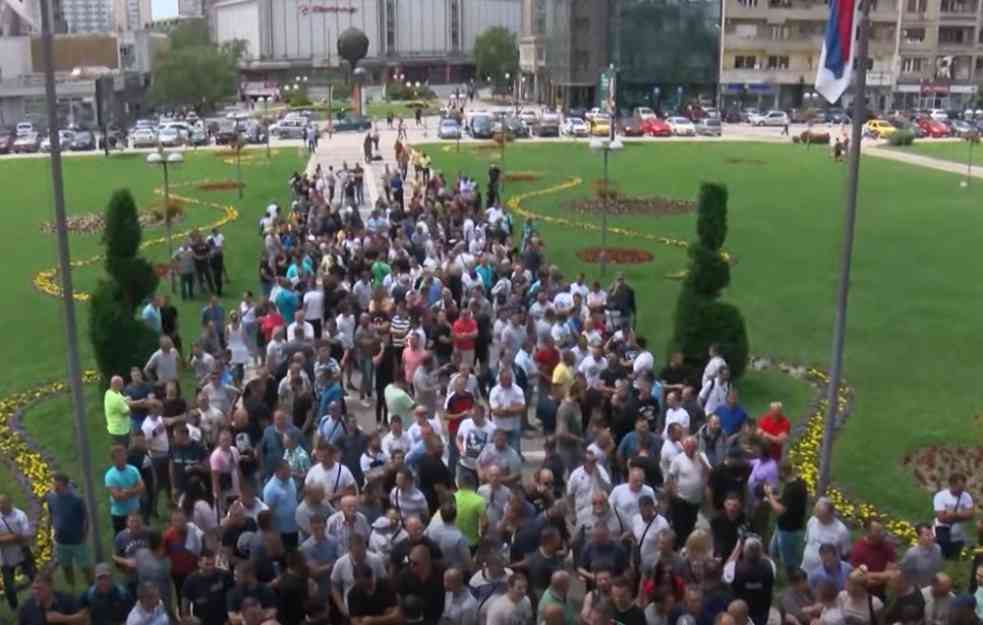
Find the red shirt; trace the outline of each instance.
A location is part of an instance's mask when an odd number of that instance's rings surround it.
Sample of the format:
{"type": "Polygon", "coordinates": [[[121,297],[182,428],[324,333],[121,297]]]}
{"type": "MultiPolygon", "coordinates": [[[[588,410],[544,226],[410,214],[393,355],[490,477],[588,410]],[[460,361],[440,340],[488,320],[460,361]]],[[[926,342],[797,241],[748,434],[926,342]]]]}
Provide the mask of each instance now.
{"type": "MultiPolygon", "coordinates": [[[[778,436],[782,434],[788,434],[790,431],[790,421],[780,412],[770,410],[758,419],[758,428],[773,436],[778,436]]],[[[781,460],[782,450],[782,445],[777,443],[770,443],[770,455],[777,461],[781,460]]]]}
{"type": "Polygon", "coordinates": [[[277,312],[271,312],[263,317],[260,323],[260,327],[266,341],[268,342],[272,340],[273,334],[277,328],[285,325],[282,316],[277,312]]]}
{"type": "Polygon", "coordinates": [[[554,347],[547,348],[541,347],[534,353],[534,360],[545,379],[552,380],[553,371],[560,360],[560,352],[554,347]]]}
{"type": "Polygon", "coordinates": [[[178,575],[189,575],[197,569],[198,563],[198,557],[186,548],[186,535],[183,533],[179,535],[176,529],[172,527],[168,527],[163,533],[162,538],[166,554],[171,563],[171,572],[178,575]]]}
{"type": "Polygon", "coordinates": [[[870,571],[876,573],[885,571],[889,563],[895,562],[896,558],[895,550],[888,540],[883,540],[877,545],[871,544],[866,537],[862,537],[855,542],[852,548],[850,556],[850,562],[853,567],[856,568],[863,564],[867,566],[870,571]]]}
{"type": "MultiPolygon", "coordinates": [[[[466,411],[470,411],[474,406],[474,397],[468,390],[461,393],[453,392],[447,399],[445,405],[445,410],[447,415],[460,414],[466,411]]],[[[452,441],[456,441],[457,432],[462,421],[463,417],[457,418],[448,418],[448,431],[452,441]]]]}
{"type": "Polygon", "coordinates": [[[452,327],[452,335],[454,348],[458,350],[467,351],[475,350],[475,338],[459,338],[461,335],[475,333],[477,332],[477,322],[472,318],[466,319],[462,317],[456,320],[452,327]]]}

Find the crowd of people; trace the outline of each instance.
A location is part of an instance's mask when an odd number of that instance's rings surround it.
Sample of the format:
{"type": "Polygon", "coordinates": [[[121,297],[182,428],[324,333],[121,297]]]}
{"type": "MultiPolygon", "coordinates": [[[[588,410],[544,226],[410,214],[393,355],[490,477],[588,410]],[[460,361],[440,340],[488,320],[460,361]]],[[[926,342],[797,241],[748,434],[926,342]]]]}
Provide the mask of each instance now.
{"type": "Polygon", "coordinates": [[[547,258],[545,243],[531,221],[518,230],[500,203],[496,170],[483,194],[473,178],[448,179],[402,145],[408,164],[387,178],[385,197],[364,217],[347,193],[337,194],[334,171],[292,176],[290,207],[269,206],[259,223],[259,297],[247,292],[228,314],[214,293],[202,312],[202,331],[185,357],[161,323],[160,348],[145,366],[118,372],[105,394],[105,419],[113,444],[105,479],[109,510],[87,510],[66,475],[57,474],[48,501],[55,533],[55,560],[73,590],[78,569],[86,579],[80,596],[52,588],[48,574],[35,574],[27,516],[0,496],[0,558],[8,601],[23,625],[70,623],[98,625],[316,625],[540,625],[977,625],[983,612],[983,567],[973,570],[971,593],[956,595],[942,565],[966,547],[975,505],[959,475],[935,497],[933,523],[919,527],[919,542],[899,558],[893,541],[875,520],[855,540],[826,498],[810,503],[806,485],[786,456],[791,426],[779,401],[755,419],[743,407],[723,355],[711,345],[703,368],[689,368],[677,353],[662,367],[635,325],[638,312],[634,289],[619,275],[610,286],[567,275],[547,258]],[[86,543],[90,513],[112,521],[113,559],[93,565],[86,543]],[[18,570],[33,578],[31,596],[19,606],[14,577],[18,570]]]}

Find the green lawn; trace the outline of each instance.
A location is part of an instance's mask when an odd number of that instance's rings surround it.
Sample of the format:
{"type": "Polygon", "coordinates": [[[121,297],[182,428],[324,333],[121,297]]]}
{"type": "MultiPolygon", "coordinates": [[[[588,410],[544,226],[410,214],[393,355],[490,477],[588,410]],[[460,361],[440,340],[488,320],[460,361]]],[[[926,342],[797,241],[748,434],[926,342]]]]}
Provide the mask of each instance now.
{"type": "MultiPolygon", "coordinates": [[[[0,384],[0,396],[66,376],[65,348],[60,300],[41,294],[32,284],[33,273],[56,265],[55,238],[41,232],[41,223],[53,219],[48,159],[16,159],[0,161],[0,183],[6,194],[7,259],[0,270],[0,277],[7,286],[5,304],[0,310],[0,322],[8,330],[0,351],[0,357],[10,364],[0,384]]],[[[302,168],[307,158],[294,149],[280,149],[269,162],[261,149],[244,153],[241,174],[246,185],[243,200],[239,201],[234,190],[206,191],[194,188],[196,181],[235,179],[235,168],[213,152],[187,153],[185,164],[170,171],[174,192],[200,200],[234,205],[240,212],[239,220],[226,225],[226,262],[232,281],[223,300],[227,309],[237,302],[244,289],[258,290],[256,262],[259,248],[256,223],[269,201],[288,202],[287,179],[292,171],[302,168]]],[[[142,155],[122,155],[69,158],[64,159],[65,192],[68,214],[102,213],[113,189],[129,187],[141,207],[158,200],[152,190],[162,182],[161,172],[145,164],[142,155]]],[[[25,414],[25,427],[57,458],[57,468],[67,470],[80,484],[82,480],[67,394],[36,405],[25,414]]],[[[101,410],[101,396],[95,386],[87,389],[90,439],[97,484],[107,463],[108,445],[101,410]]],[[[178,303],[185,344],[198,337],[197,321],[204,299],[178,303]]],[[[221,212],[190,203],[175,233],[217,221],[221,212]]],[[[82,260],[101,252],[100,235],[70,234],[72,260],[82,260]]],[[[88,341],[88,303],[77,304],[83,368],[92,368],[94,363],[88,341]]],[[[78,290],[91,290],[102,273],[101,264],[74,270],[75,285],[78,290]]],[[[0,464],[0,476],[18,503],[23,501],[21,494],[8,487],[13,480],[5,457],[0,464]]],[[[167,259],[167,245],[158,245],[143,252],[153,263],[167,259]]],[[[98,512],[103,523],[104,543],[109,540],[108,512],[100,507],[98,512]]],[[[145,231],[145,239],[163,236],[161,228],[145,231]]],[[[95,497],[102,503],[108,500],[100,484],[95,497]]],[[[0,608],[0,622],[5,618],[5,608],[0,608]]],[[[168,291],[166,282],[161,285],[162,292],[168,291]]]]}
{"type": "MultiPolygon", "coordinates": [[[[919,155],[959,163],[967,166],[970,156],[970,144],[966,141],[942,141],[918,140],[911,146],[891,148],[901,152],[907,152],[919,155]]],[[[974,144],[972,148],[974,169],[983,164],[983,151],[981,151],[981,144],[974,144]]]]}
{"type": "MultiPolygon", "coordinates": [[[[952,192],[956,176],[881,159],[864,159],[852,278],[845,376],[856,389],[854,411],[835,448],[834,479],[848,491],[891,512],[918,519],[930,516],[930,498],[899,465],[906,450],[942,443],[979,444],[981,431],[967,426],[983,400],[973,363],[983,290],[966,255],[978,247],[978,232],[983,228],[982,191],[952,192]]],[[[693,199],[701,181],[721,181],[730,188],[729,235],[725,246],[738,259],[725,298],[740,305],[747,319],[753,352],[825,367],[829,357],[846,166],[832,162],[825,150],[805,150],[797,146],[741,143],[634,144],[611,156],[611,177],[623,193],[693,199]]],[[[543,172],[544,178],[531,183],[507,183],[507,194],[548,187],[577,176],[585,181],[578,188],[528,199],[523,206],[539,213],[598,223],[600,218],[572,213],[563,202],[589,193],[590,183],[601,176],[602,159],[583,144],[510,144],[505,157],[507,171],[543,172]]],[[[665,277],[686,267],[686,254],[678,248],[612,236],[611,244],[646,248],[656,257],[653,262],[624,269],[639,298],[642,330],[659,349],[667,343],[679,283],[665,277]]],[[[584,270],[590,279],[598,275],[598,266],[581,263],[574,254],[578,248],[601,243],[599,233],[543,224],[550,259],[568,274],[584,270]]],[[[695,219],[690,215],[668,217],[612,216],[609,224],[680,239],[693,239],[695,219]]],[[[469,149],[459,155],[450,148],[433,146],[428,149],[437,167],[455,176],[459,168],[483,182],[493,152],[469,149]]],[[[765,390],[780,398],[785,390],[776,387],[765,390]]]]}

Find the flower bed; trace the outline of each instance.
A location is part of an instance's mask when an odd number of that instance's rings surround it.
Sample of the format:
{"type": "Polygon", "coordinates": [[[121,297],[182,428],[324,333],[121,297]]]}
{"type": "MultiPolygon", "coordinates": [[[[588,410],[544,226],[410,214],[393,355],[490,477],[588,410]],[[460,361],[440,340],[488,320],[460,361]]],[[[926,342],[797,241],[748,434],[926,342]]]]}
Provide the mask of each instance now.
{"type": "MultiPolygon", "coordinates": [[[[66,219],[66,227],[68,232],[75,234],[101,234],[105,226],[104,214],[87,213],[86,214],[69,216],[66,219]]],[[[138,217],[141,227],[146,228],[156,227],[163,223],[163,202],[158,202],[142,209],[138,217]]],[[[169,204],[173,220],[179,219],[183,214],[185,202],[176,198],[171,198],[169,204]]],[[[54,234],[56,229],[54,222],[42,222],[40,231],[45,234],[54,234]]]]}
{"type": "Polygon", "coordinates": [[[586,262],[593,263],[597,263],[601,262],[602,255],[606,255],[608,263],[615,264],[639,264],[652,261],[654,256],[647,251],[633,248],[591,247],[581,249],[576,252],[577,257],[586,262]]]}
{"type": "Polygon", "coordinates": [[[503,179],[507,182],[533,182],[542,178],[543,176],[542,172],[520,171],[506,173],[503,179]]]}
{"type": "Polygon", "coordinates": [[[237,189],[241,187],[245,188],[245,185],[236,181],[226,180],[224,181],[205,182],[195,185],[197,189],[205,191],[220,191],[237,189]]]}
{"type": "Polygon", "coordinates": [[[602,197],[574,200],[564,204],[567,208],[581,214],[600,214],[606,211],[610,215],[642,215],[661,216],[687,214],[695,211],[695,202],[661,197],[657,196],[640,198],[621,196],[613,191],[608,198],[602,197]]]}
{"type": "Polygon", "coordinates": [[[941,447],[931,446],[918,449],[906,455],[903,464],[912,471],[915,481],[931,494],[948,487],[948,481],[951,474],[957,471],[967,476],[966,489],[976,502],[983,501],[983,479],[978,468],[983,465],[983,447],[941,447]]]}

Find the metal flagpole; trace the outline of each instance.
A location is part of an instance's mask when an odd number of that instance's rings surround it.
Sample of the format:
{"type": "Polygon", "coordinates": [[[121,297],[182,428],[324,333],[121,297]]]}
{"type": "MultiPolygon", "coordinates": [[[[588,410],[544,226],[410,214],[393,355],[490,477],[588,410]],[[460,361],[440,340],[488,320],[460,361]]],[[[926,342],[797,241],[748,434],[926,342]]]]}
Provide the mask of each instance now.
{"type": "Polygon", "coordinates": [[[820,470],[816,493],[825,493],[831,481],[832,442],[838,414],[838,394],[842,368],[850,274],[854,236],[861,150],[862,130],[866,113],[866,89],[869,28],[868,20],[871,0],[862,0],[862,11],[859,28],[852,124],[843,237],[840,260],[840,271],[833,336],[829,386],[826,399],[827,404],[820,455],[820,470]]]}
{"type": "Polygon", "coordinates": [[[40,0],[42,26],[42,59],[45,75],[45,93],[51,151],[50,158],[59,263],[59,275],[61,282],[68,364],[68,372],[72,398],[76,437],[82,462],[86,505],[96,561],[102,561],[103,553],[99,525],[101,507],[96,504],[90,451],[86,421],[85,401],[83,393],[78,345],[77,326],[67,230],[55,83],[53,53],[53,40],[49,0],[40,0]]]}

